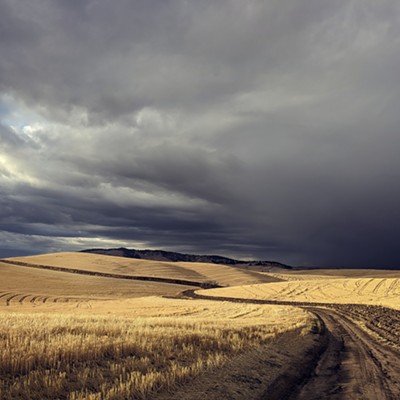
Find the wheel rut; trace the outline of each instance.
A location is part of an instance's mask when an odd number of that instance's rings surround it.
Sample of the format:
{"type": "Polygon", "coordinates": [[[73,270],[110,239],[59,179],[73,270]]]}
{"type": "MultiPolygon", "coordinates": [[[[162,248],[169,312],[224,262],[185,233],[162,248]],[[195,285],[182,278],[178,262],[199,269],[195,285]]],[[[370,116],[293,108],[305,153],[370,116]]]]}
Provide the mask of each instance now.
{"type": "Polygon", "coordinates": [[[336,400],[342,399],[377,400],[394,400],[399,398],[400,392],[399,353],[379,343],[361,329],[349,319],[339,314],[333,310],[312,308],[312,311],[321,318],[325,325],[328,333],[328,345],[311,376],[289,400],[331,399],[336,400]]]}
{"type": "MultiPolygon", "coordinates": [[[[325,349],[320,355],[306,379],[301,382],[285,399],[292,400],[318,400],[322,399],[337,400],[400,400],[400,354],[397,340],[389,340],[385,343],[370,334],[346,315],[347,307],[331,304],[322,306],[310,303],[289,303],[285,301],[267,301],[198,295],[190,289],[182,294],[187,298],[262,304],[291,305],[304,308],[316,315],[322,322],[325,328],[324,332],[321,336],[327,343],[325,349]]],[[[358,318],[363,322],[369,322],[370,312],[379,313],[387,319],[389,310],[382,307],[368,307],[360,305],[358,318]]],[[[392,322],[396,325],[399,313],[393,310],[392,322]]],[[[357,310],[357,306],[351,304],[352,318],[357,310]]],[[[387,326],[391,325],[390,320],[386,320],[387,326]]],[[[397,327],[393,328],[397,333],[397,327]]]]}

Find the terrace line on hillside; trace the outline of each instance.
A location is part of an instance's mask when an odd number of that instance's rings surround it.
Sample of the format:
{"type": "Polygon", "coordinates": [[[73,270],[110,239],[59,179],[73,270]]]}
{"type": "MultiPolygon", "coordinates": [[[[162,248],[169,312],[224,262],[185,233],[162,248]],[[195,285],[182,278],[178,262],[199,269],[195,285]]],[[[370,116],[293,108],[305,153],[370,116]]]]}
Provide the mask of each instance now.
{"type": "Polygon", "coordinates": [[[215,283],[207,282],[199,282],[181,279],[169,278],[154,277],[144,276],[137,276],[116,274],[83,270],[60,267],[46,265],[36,264],[27,263],[18,261],[13,261],[6,259],[0,259],[0,262],[13,265],[22,266],[24,267],[42,269],[70,273],[85,275],[96,276],[129,280],[150,281],[155,282],[175,284],[180,285],[193,286],[203,288],[220,288],[223,287],[215,283]]]}

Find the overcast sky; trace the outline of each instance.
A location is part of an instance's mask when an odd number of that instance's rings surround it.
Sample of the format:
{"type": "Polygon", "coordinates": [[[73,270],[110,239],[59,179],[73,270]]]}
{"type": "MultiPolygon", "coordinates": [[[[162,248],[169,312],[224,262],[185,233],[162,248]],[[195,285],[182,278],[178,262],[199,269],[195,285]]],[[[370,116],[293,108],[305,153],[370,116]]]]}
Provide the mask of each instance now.
{"type": "Polygon", "coordinates": [[[400,267],[400,2],[396,0],[114,0],[0,0],[0,257],[100,247],[160,248],[177,251],[275,260],[295,265],[378,267],[400,267]]]}

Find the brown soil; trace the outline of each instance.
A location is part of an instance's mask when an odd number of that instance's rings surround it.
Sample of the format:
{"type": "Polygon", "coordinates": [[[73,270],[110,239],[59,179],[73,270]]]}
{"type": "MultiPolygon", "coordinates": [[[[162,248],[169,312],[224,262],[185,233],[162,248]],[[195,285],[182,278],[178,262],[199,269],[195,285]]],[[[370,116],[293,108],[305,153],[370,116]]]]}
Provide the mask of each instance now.
{"type": "Polygon", "coordinates": [[[400,375],[399,352],[379,343],[348,318],[332,310],[318,309],[313,310],[323,321],[329,333],[329,343],[327,349],[321,357],[319,362],[311,377],[301,388],[298,392],[293,394],[291,400],[333,399],[392,400],[398,399],[400,395],[400,375]]]}

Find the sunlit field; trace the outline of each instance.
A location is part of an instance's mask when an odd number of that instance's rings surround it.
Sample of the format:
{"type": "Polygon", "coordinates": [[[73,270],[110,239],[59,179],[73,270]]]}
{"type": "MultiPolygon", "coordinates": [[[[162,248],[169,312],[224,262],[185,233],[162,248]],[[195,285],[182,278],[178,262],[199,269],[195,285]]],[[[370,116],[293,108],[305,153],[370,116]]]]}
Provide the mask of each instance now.
{"type": "Polygon", "coordinates": [[[0,399],[99,399],[150,398],[155,392],[170,390],[183,384],[204,371],[220,366],[235,355],[255,347],[271,344],[276,336],[289,330],[297,329],[307,332],[312,324],[311,316],[304,311],[292,307],[224,304],[207,301],[178,300],[150,297],[141,299],[124,300],[115,303],[111,301],[93,302],[93,314],[74,312],[65,304],[57,304],[47,308],[45,303],[41,312],[31,313],[29,307],[3,306],[0,315],[0,399]]]}
{"type": "MultiPolygon", "coordinates": [[[[327,279],[322,276],[311,276],[308,280],[306,275],[297,275],[293,281],[293,275],[288,275],[289,282],[282,282],[217,289],[212,289],[205,291],[198,291],[199,294],[206,294],[210,296],[230,297],[267,300],[305,302],[348,304],[361,304],[380,305],[400,309],[400,272],[391,272],[390,276],[397,276],[399,277],[384,278],[335,278],[328,275],[327,279]]],[[[279,274],[282,279],[286,274],[279,274]]]]}
{"type": "Polygon", "coordinates": [[[292,270],[278,271],[278,270],[266,273],[265,275],[286,281],[290,281],[332,279],[337,279],[344,278],[342,279],[371,278],[400,278],[400,272],[396,270],[359,269],[302,269],[298,270],[294,269],[292,270]]]}

